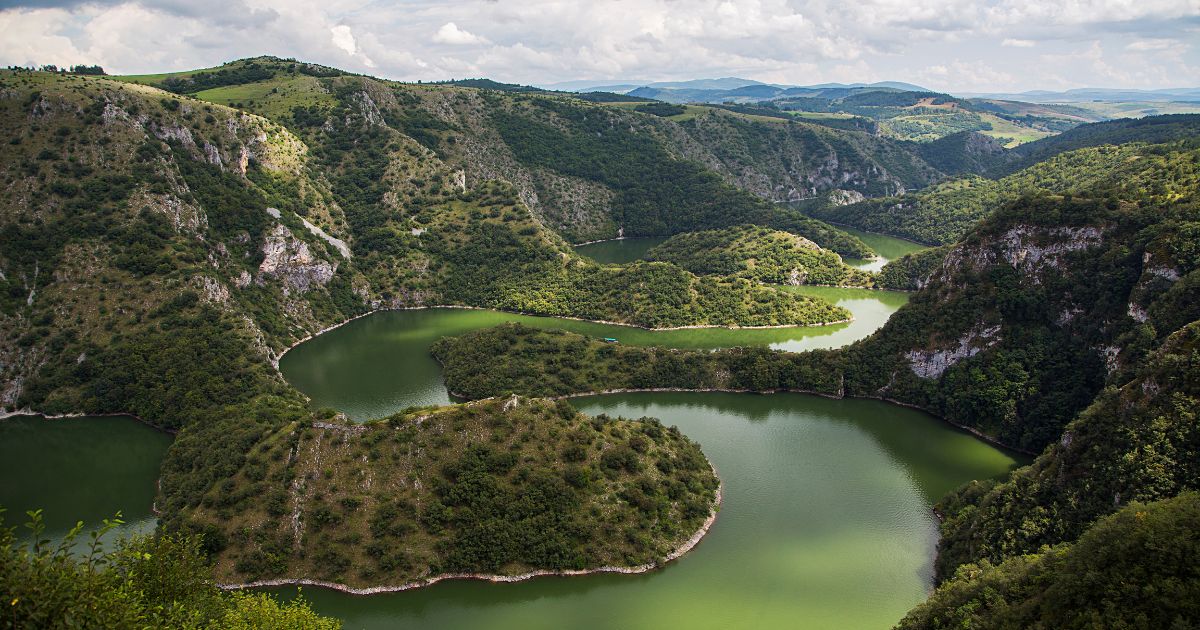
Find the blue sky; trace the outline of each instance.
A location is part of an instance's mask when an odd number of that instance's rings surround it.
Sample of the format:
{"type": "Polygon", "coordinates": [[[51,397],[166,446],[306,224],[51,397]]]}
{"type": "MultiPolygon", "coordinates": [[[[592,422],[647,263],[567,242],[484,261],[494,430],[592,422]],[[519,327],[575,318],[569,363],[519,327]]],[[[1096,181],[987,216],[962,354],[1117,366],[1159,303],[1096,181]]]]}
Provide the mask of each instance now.
{"type": "Polygon", "coordinates": [[[541,85],[576,79],[670,80],[732,76],[789,84],[894,80],[916,83],[936,90],[966,92],[1091,87],[1163,88],[1200,85],[1200,0],[995,0],[991,1],[809,0],[521,0],[406,1],[328,0],[237,0],[207,3],[173,0],[75,2],[71,0],[0,0],[0,65],[99,63],[111,72],[136,73],[208,67],[240,57],[268,54],[297,58],[389,78],[415,80],[478,77],[541,85]]]}

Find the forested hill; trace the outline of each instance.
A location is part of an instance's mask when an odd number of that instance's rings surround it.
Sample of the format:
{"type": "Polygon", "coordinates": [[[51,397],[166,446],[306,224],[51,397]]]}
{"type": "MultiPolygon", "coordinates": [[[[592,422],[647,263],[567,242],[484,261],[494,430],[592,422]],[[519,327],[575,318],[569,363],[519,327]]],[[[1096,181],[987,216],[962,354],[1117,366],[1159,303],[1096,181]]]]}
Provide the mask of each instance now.
{"type": "MultiPolygon", "coordinates": [[[[1195,117],[1196,126],[1170,124],[1163,126],[1178,131],[1181,139],[1164,144],[1106,144],[1057,153],[1047,151],[1050,157],[995,181],[973,174],[945,181],[920,191],[896,197],[877,198],[840,206],[826,205],[809,209],[809,213],[815,217],[868,230],[891,234],[934,245],[954,243],[965,236],[971,228],[997,207],[1022,197],[1042,193],[1076,195],[1140,195],[1147,199],[1170,200],[1179,196],[1179,186],[1188,187],[1189,172],[1178,173],[1184,180],[1175,185],[1164,170],[1187,168],[1170,157],[1200,144],[1200,117],[1195,117]]],[[[1158,125],[1146,125],[1138,128],[1160,129],[1158,125]]],[[[1091,138],[1108,137],[1097,131],[1091,138]]],[[[1087,126],[1075,130],[1083,133],[1087,126]]]]}
{"type": "Polygon", "coordinates": [[[1109,186],[1070,195],[1039,194],[999,204],[958,243],[908,264],[920,291],[875,335],[843,350],[795,354],[751,348],[712,352],[613,350],[564,334],[509,328],[478,332],[461,343],[448,339],[435,347],[452,388],[477,395],[536,387],[542,393],[564,393],[578,382],[593,390],[620,387],[728,388],[766,391],[790,389],[840,396],[880,397],[920,406],[997,442],[1041,455],[1005,480],[970,484],[945,498],[937,507],[944,519],[937,568],[942,585],[929,604],[915,611],[905,627],[945,627],[950,621],[1004,628],[1003,620],[1024,620],[1022,626],[1065,617],[1085,626],[1090,610],[1108,619],[1143,619],[1152,628],[1196,616],[1195,532],[1170,524],[1194,519],[1194,499],[1156,503],[1200,488],[1199,355],[1200,296],[1200,149],[1179,143],[1157,147],[1125,147],[1109,150],[1147,166],[1137,185],[1109,186]],[[541,375],[520,360],[521,349],[531,344],[554,356],[586,357],[575,375],[541,375]],[[1083,595],[1070,589],[1069,567],[1091,567],[1087,579],[1104,590],[1070,610],[1039,606],[1083,595]],[[1158,549],[1175,544],[1181,563],[1105,549],[1124,534],[1158,549]],[[1173,585],[1161,590],[1130,592],[1133,584],[1173,585]],[[1043,598],[1042,586],[1058,582],[1051,600],[1043,598]],[[1109,521],[1096,521],[1140,501],[1109,521]]]}
{"type": "MultiPolygon", "coordinates": [[[[302,395],[286,384],[272,365],[282,349],[315,332],[375,309],[437,305],[462,305],[607,320],[646,326],[813,324],[845,320],[850,313],[827,302],[727,276],[698,276],[666,262],[604,267],[579,256],[522,201],[518,190],[502,180],[467,179],[440,147],[469,143],[401,103],[421,97],[359,77],[299,67],[286,85],[267,88],[298,104],[280,108],[280,120],[136,83],[101,77],[25,71],[0,71],[0,180],[0,390],[0,409],[60,413],[130,413],[178,433],[163,463],[158,505],[166,531],[203,532],[208,550],[228,566],[230,579],[285,575],[301,558],[287,555],[295,512],[256,514],[250,539],[232,529],[253,506],[265,506],[286,483],[262,477],[270,454],[263,445],[288,444],[316,422],[342,426],[338,418],[317,418],[302,395]],[[321,106],[310,110],[298,93],[318,82],[321,106]]],[[[233,82],[246,77],[195,73],[187,83],[148,79],[187,92],[264,87],[233,82]]],[[[439,98],[483,98],[476,88],[411,87],[439,98]]],[[[683,532],[649,534],[651,555],[683,532]]],[[[318,530],[321,517],[302,509],[301,521],[318,530]]],[[[718,180],[722,193],[758,200],[718,180]]],[[[347,445],[367,436],[346,429],[347,445]]],[[[341,566],[333,578],[350,580],[349,567],[341,566]]]]}
{"type": "Polygon", "coordinates": [[[995,176],[1011,173],[1067,151],[1105,145],[1116,145],[1134,142],[1153,144],[1170,143],[1186,138],[1200,136],[1200,114],[1174,114],[1132,119],[1121,119],[1084,125],[1066,131],[1061,134],[1025,144],[1010,151],[1014,158],[1007,163],[993,167],[988,174],[995,176]]]}
{"type": "MultiPolygon", "coordinates": [[[[804,122],[768,119],[713,107],[665,117],[637,110],[638,102],[590,102],[572,94],[487,88],[488,83],[410,85],[342,74],[328,68],[272,58],[241,60],[209,71],[121,78],[179,91],[205,101],[238,107],[278,122],[306,140],[320,133],[341,102],[363,111],[376,124],[416,140],[464,178],[468,186],[497,177],[510,182],[546,227],[575,242],[626,235],[661,235],[748,222],[765,223],[781,211],[759,200],[795,200],[841,190],[875,196],[919,188],[943,176],[911,144],[804,122]]],[[[823,246],[829,246],[794,218],[790,227],[823,246]]]]}

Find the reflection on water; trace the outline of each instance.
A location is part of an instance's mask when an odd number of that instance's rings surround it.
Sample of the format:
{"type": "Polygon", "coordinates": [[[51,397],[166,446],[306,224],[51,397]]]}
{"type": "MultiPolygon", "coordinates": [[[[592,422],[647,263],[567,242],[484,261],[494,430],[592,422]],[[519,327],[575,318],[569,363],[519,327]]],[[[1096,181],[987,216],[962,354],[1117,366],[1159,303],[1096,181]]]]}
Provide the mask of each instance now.
{"type": "Polygon", "coordinates": [[[725,502],[713,530],[691,554],[657,572],[636,576],[612,575],[541,579],[506,585],[459,581],[403,593],[356,597],[316,588],[303,591],[319,611],[346,619],[346,628],[662,628],[888,628],[924,596],[930,586],[937,525],[929,507],[935,498],[967,480],[998,475],[1016,464],[1013,458],[920,412],[875,401],[827,399],[797,394],[637,393],[573,399],[584,413],[658,417],[700,442],[725,482],[725,502]]]}
{"type": "MultiPolygon", "coordinates": [[[[86,417],[48,420],[40,417],[18,416],[0,420],[0,505],[8,510],[4,515],[5,526],[23,525],[27,521],[26,510],[43,509],[46,538],[59,539],[81,519],[89,529],[120,511],[126,524],[109,535],[111,540],[134,533],[146,533],[154,530],[155,518],[151,511],[161,460],[171,440],[170,436],[129,417],[86,417]]],[[[85,533],[77,542],[77,549],[88,539],[85,533]]],[[[19,527],[16,533],[23,536],[27,530],[19,527]]]]}
{"type": "Polygon", "coordinates": [[[412,405],[429,405],[450,403],[442,378],[440,367],[427,351],[432,343],[443,336],[452,336],[514,320],[534,327],[564,329],[595,338],[614,337],[624,344],[682,348],[712,349],[742,345],[767,346],[791,351],[839,347],[866,336],[884,324],[889,316],[909,299],[906,293],[820,287],[793,287],[795,291],[822,297],[850,309],[856,318],[850,323],[827,326],[757,329],[712,328],[659,331],[562,319],[517,315],[487,310],[439,309],[381,312],[352,322],[298,346],[281,358],[280,369],[291,384],[312,398],[317,405],[336,408],[359,420],[383,417],[412,405]]]}
{"type": "Polygon", "coordinates": [[[649,250],[665,241],[668,237],[637,237],[604,241],[583,245],[575,246],[575,251],[597,262],[605,264],[623,264],[642,259],[649,250]]]}

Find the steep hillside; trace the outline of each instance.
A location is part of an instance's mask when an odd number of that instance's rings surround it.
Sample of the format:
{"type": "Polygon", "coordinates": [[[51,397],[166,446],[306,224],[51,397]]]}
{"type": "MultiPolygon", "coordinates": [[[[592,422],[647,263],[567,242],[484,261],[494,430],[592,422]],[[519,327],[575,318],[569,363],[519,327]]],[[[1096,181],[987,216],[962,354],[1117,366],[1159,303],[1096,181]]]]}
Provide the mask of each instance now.
{"type": "Polygon", "coordinates": [[[962,567],[953,581],[948,582],[896,626],[906,630],[960,627],[981,628],[1161,628],[1186,627],[1200,615],[1200,574],[1194,561],[1200,553],[1200,497],[1191,492],[1172,499],[1148,503],[1132,503],[1113,516],[1101,520],[1073,544],[1066,544],[1028,555],[1018,555],[997,565],[983,562],[962,567]]]}
{"type": "MultiPolygon", "coordinates": [[[[944,519],[937,569],[944,586],[905,623],[912,627],[940,627],[966,619],[981,627],[1033,626],[1100,605],[1104,620],[1137,617],[1146,606],[1162,603],[1155,613],[1170,621],[1197,578],[1180,568],[1194,565],[1194,539],[1175,536],[1185,529],[1127,530],[1128,540],[1116,543],[1112,523],[1143,519],[1156,508],[1130,508],[1113,521],[1098,521],[1135,501],[1158,501],[1200,488],[1200,434],[1197,430],[1200,306],[1197,291],[1200,208],[1196,201],[1197,150],[1134,147],[1136,160],[1153,166],[1140,185],[1105,188],[1092,197],[1035,196],[1000,206],[956,245],[908,260],[896,275],[922,288],[876,335],[843,350],[795,354],[749,349],[704,352],[607,349],[593,340],[512,328],[474,333],[463,345],[489,350],[479,354],[449,339],[436,346],[451,387],[467,387],[478,395],[539,387],[560,395],[575,388],[658,387],[812,391],[826,395],[880,397],[920,406],[999,443],[1042,455],[1004,481],[968,484],[937,506],[944,519]],[[1161,584],[1184,590],[1133,593],[1073,591],[1069,597],[1092,597],[1082,607],[1041,606],[1056,599],[1042,593],[1051,582],[1057,597],[1081,576],[1069,567],[1090,567],[1096,585],[1161,584]],[[513,357],[514,350],[532,344],[550,355],[563,374],[545,374],[513,357]],[[562,359],[567,355],[589,357],[579,366],[562,359]],[[1076,545],[1044,552],[1044,547],[1077,541],[1076,545]],[[1158,537],[1183,546],[1163,550],[1158,537]],[[1185,564],[1160,561],[1159,550],[1185,564]]],[[[1167,523],[1187,501],[1159,511],[1167,523]]]]}
{"type": "Polygon", "coordinates": [[[1170,143],[1185,138],[1200,135],[1200,114],[1175,114],[1137,118],[1127,118],[1084,125],[1055,136],[1020,146],[1012,151],[1013,160],[1006,164],[997,164],[988,171],[993,176],[1004,175],[1048,159],[1058,154],[1083,148],[1139,142],[1150,144],[1170,143]]]}
{"type": "Polygon", "coordinates": [[[918,145],[918,150],[923,159],[933,167],[949,175],[958,175],[988,172],[1012,160],[1012,152],[1005,150],[1004,146],[993,138],[974,131],[965,131],[946,136],[936,140],[918,145]]]}
{"type": "Polygon", "coordinates": [[[1098,518],[1131,501],[1147,502],[1172,497],[1184,491],[1200,489],[1200,426],[1195,415],[1200,408],[1200,322],[1194,322],[1171,335],[1162,347],[1147,357],[1132,380],[1104,390],[1032,464],[1001,483],[973,483],[943,499],[938,509],[945,515],[938,566],[940,574],[948,578],[958,565],[983,559],[996,562],[1013,555],[1032,553],[1044,546],[1074,540],[1098,518]]]}
{"type": "MultiPolygon", "coordinates": [[[[914,297],[878,334],[847,351],[860,359],[848,363],[847,393],[885,396],[914,403],[1012,446],[1036,452],[1058,439],[1065,424],[1090,403],[1104,384],[1123,384],[1149,348],[1155,347],[1181,326],[1200,317],[1189,296],[1187,277],[1196,269],[1192,235],[1199,210],[1190,191],[1175,201],[1154,201],[1154,196],[1098,199],[1032,198],[1002,207],[950,251],[914,297]]],[[[1194,165],[1195,151],[1172,154],[1171,164],[1194,165]]]]}
{"type": "Polygon", "coordinates": [[[249,109],[285,125],[310,142],[306,129],[320,130],[352,87],[364,96],[351,105],[369,110],[374,122],[417,140],[447,164],[453,177],[465,179],[469,186],[491,179],[510,181],[543,225],[574,242],[626,235],[667,235],[681,231],[748,222],[786,224],[817,243],[848,255],[867,250],[859,241],[848,248],[822,238],[832,230],[755,200],[754,195],[772,200],[798,199],[843,189],[868,195],[893,194],[924,185],[941,176],[911,147],[860,133],[801,123],[769,122],[717,109],[667,118],[635,110],[636,103],[592,103],[568,94],[467,88],[455,84],[411,85],[345,75],[331,69],[272,58],[238,61],[196,78],[197,72],[137,79],[192,93],[198,98],[249,109]]]}
{"type": "Polygon", "coordinates": [[[1194,149],[1198,141],[1194,138],[1164,145],[1129,144],[1116,146],[1106,145],[1060,153],[1001,179],[993,180],[972,175],[950,180],[918,192],[895,197],[872,199],[846,205],[820,205],[807,209],[808,213],[818,218],[933,244],[953,243],[967,234],[970,228],[997,206],[1021,197],[1042,192],[1060,194],[1112,194],[1117,196],[1142,195],[1171,202],[1195,187],[1196,166],[1189,160],[1178,157],[1194,149]]]}

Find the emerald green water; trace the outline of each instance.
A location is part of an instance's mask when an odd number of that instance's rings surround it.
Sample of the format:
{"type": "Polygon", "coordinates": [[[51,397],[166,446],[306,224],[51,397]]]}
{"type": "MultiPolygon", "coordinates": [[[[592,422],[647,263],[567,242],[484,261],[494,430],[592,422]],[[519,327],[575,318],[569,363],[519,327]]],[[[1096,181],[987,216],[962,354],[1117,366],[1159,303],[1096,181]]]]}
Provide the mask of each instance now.
{"type": "MultiPolygon", "coordinates": [[[[303,590],[318,611],[344,619],[347,628],[647,628],[888,628],[928,595],[938,530],[930,506],[942,494],[966,481],[999,475],[1019,464],[1016,458],[918,411],[876,401],[827,399],[795,394],[641,393],[580,398],[573,401],[583,412],[658,417],[700,442],[725,483],[725,501],[716,524],[695,551],[661,570],[639,576],[611,575],[539,579],[513,584],[455,581],[406,592],[360,597],[322,589],[303,590]]],[[[449,401],[436,366],[424,351],[433,339],[510,319],[621,338],[622,342],[714,348],[732,342],[774,345],[830,343],[834,335],[802,330],[648,332],[543,318],[526,318],[489,311],[438,310],[382,313],[354,322],[295,348],[280,364],[286,379],[316,400],[362,418],[384,415],[410,405],[449,401]]],[[[854,334],[867,335],[904,301],[889,294],[851,289],[818,289],[829,297],[846,302],[864,324],[854,334]]],[[[274,589],[287,596],[296,589],[274,589]]]]}
{"type": "Polygon", "coordinates": [[[937,528],[929,507],[934,499],[966,480],[997,475],[1013,467],[1015,459],[920,412],[875,401],[826,399],[794,394],[650,393],[601,396],[573,401],[583,412],[659,417],[701,443],[725,482],[724,504],[715,526],[694,551],[659,571],[639,576],[609,575],[540,579],[519,583],[446,582],[415,591],[360,597],[319,589],[303,590],[318,611],[343,618],[347,628],[494,628],[498,629],[683,628],[888,628],[925,597],[930,586],[937,528]]]}
{"type": "Polygon", "coordinates": [[[623,264],[642,259],[649,250],[665,241],[668,237],[637,237],[603,241],[583,245],[575,246],[575,250],[580,254],[588,257],[597,262],[605,264],[623,264]]]}
{"type": "MultiPolygon", "coordinates": [[[[1020,463],[1016,458],[920,412],[876,401],[827,399],[796,394],[646,393],[581,398],[573,401],[583,412],[658,417],[700,442],[725,482],[725,501],[715,526],[694,551],[659,571],[637,576],[613,575],[537,579],[512,585],[459,581],[401,593],[359,597],[311,587],[303,592],[320,612],[343,618],[346,628],[688,628],[887,628],[925,597],[930,587],[937,529],[930,507],[939,496],[965,481],[999,475],[1020,463]]],[[[615,336],[627,343],[709,348],[752,343],[793,349],[840,346],[870,333],[907,300],[907,295],[851,289],[797,288],[845,304],[856,316],[855,324],[807,329],[654,331],[464,309],[385,312],[358,320],[297,347],[280,362],[285,378],[320,404],[334,406],[360,419],[385,415],[411,405],[449,402],[439,371],[426,349],[437,338],[513,320],[600,336],[615,336]]],[[[78,519],[93,523],[121,509],[130,523],[121,533],[146,531],[154,525],[150,510],[158,467],[171,438],[129,418],[88,418],[48,421],[35,418],[11,418],[0,422],[0,502],[15,514],[34,507],[46,508],[50,537],[58,537],[78,519]]],[[[286,596],[296,589],[275,589],[286,596]]]]}
{"type": "Polygon", "coordinates": [[[829,326],[738,330],[719,328],[654,331],[630,327],[481,310],[439,309],[382,312],[351,322],[292,349],[280,361],[280,370],[295,387],[312,398],[316,405],[336,408],[359,420],[382,417],[411,405],[447,404],[450,400],[443,385],[440,367],[428,352],[430,345],[440,338],[512,321],[538,327],[564,329],[597,338],[613,337],[625,344],[707,349],[746,345],[758,345],[793,351],[841,346],[872,333],[909,298],[905,293],[819,287],[795,287],[795,291],[819,296],[849,308],[855,315],[854,322],[829,326]]]}
{"type": "Polygon", "coordinates": [[[6,507],[5,526],[18,526],[18,535],[23,534],[27,510],[42,509],[46,526],[45,538],[59,539],[81,519],[89,529],[120,510],[126,523],[111,534],[113,538],[152,531],[156,523],[151,510],[161,461],[172,437],[129,417],[86,417],[48,420],[39,417],[19,416],[0,420],[0,506],[6,507]]]}
{"type": "Polygon", "coordinates": [[[928,249],[928,247],[914,242],[877,233],[868,232],[844,226],[837,226],[842,230],[861,239],[878,254],[877,258],[870,260],[848,258],[844,259],[847,264],[862,269],[878,272],[888,262],[914,252],[928,249]]]}

